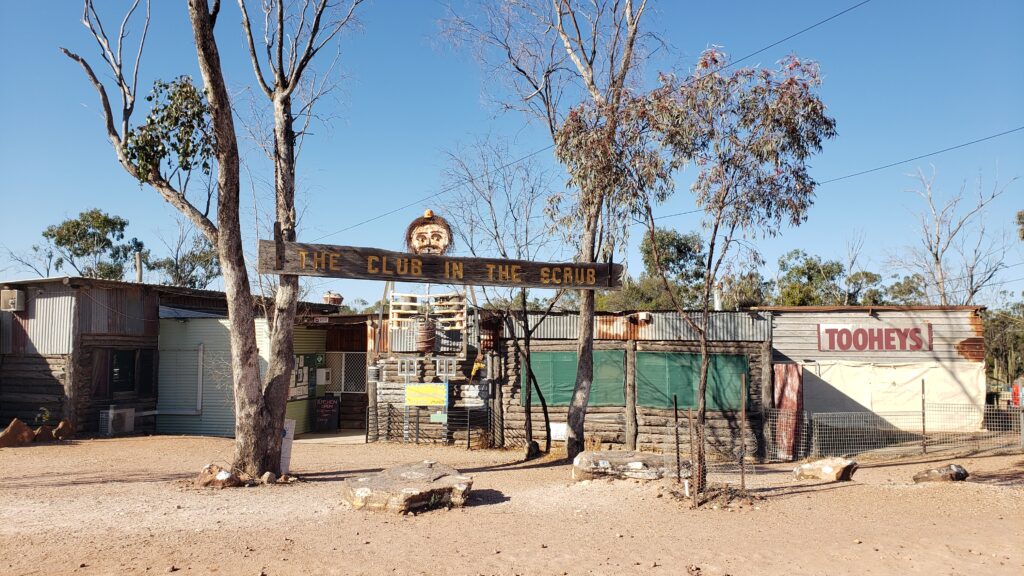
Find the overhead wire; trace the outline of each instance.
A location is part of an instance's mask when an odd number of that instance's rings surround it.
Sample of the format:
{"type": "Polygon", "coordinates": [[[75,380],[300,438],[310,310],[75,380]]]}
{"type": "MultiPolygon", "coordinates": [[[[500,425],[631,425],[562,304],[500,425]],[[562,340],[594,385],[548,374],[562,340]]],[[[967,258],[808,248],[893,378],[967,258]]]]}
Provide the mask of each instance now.
{"type": "MultiPolygon", "coordinates": [[[[407,209],[454,190],[460,186],[473,180],[507,168],[538,154],[554,148],[554,142],[504,165],[481,173],[475,176],[460,179],[437,192],[417,200],[335,231],[311,240],[315,242],[342,233],[407,209]]],[[[873,1],[863,0],[814,23],[781,39],[716,68],[708,74],[713,74],[730,68],[742,62],[816,28],[873,1]]],[[[684,212],[657,217],[656,219],[666,218],[701,211],[700,210],[684,212]]],[[[697,79],[692,79],[687,83],[691,83],[697,79]]]]}

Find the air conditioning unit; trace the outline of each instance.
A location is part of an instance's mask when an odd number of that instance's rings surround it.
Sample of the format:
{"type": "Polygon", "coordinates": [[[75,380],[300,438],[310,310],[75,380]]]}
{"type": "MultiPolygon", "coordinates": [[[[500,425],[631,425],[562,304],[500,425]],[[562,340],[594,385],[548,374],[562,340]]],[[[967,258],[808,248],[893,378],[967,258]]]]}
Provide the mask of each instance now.
{"type": "Polygon", "coordinates": [[[122,434],[126,434],[134,432],[135,413],[135,408],[116,408],[112,405],[109,409],[100,411],[99,424],[99,433],[103,436],[112,436],[122,434]]]}
{"type": "Polygon", "coordinates": [[[20,312],[25,310],[25,292],[21,290],[2,290],[0,293],[0,311],[20,312]]]}

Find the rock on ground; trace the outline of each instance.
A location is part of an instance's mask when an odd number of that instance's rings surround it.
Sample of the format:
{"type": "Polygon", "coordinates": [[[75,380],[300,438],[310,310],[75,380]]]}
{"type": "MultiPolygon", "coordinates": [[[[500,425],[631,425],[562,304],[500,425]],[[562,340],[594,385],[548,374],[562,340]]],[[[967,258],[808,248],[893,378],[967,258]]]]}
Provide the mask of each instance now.
{"type": "MultiPolygon", "coordinates": [[[[601,478],[624,479],[657,480],[663,478],[676,478],[675,459],[667,455],[625,451],[586,451],[578,454],[573,463],[572,478],[578,481],[601,478]]],[[[681,462],[680,478],[691,478],[691,471],[689,462],[681,462]]]]}
{"type": "Polygon", "coordinates": [[[260,478],[261,483],[266,484],[272,484],[277,482],[278,478],[276,474],[270,471],[266,471],[260,478]]]}
{"type": "Polygon", "coordinates": [[[53,432],[53,427],[46,425],[41,425],[35,430],[34,435],[34,442],[50,442],[55,440],[53,432]]]}
{"type": "Polygon", "coordinates": [[[968,471],[962,466],[955,464],[950,465],[940,468],[924,470],[915,474],[913,478],[914,483],[931,482],[946,482],[963,481],[967,479],[969,475],[968,471]]]}
{"type": "Polygon", "coordinates": [[[54,430],[53,433],[55,439],[60,440],[66,440],[72,438],[74,434],[74,430],[71,424],[68,420],[62,420],[54,430]]]}
{"type": "Polygon", "coordinates": [[[14,418],[7,427],[7,428],[0,433],[0,448],[7,447],[24,446],[32,443],[35,437],[35,434],[30,427],[18,418],[14,418]]]}
{"type": "Polygon", "coordinates": [[[197,487],[223,488],[232,487],[238,487],[243,485],[242,480],[234,473],[215,464],[207,464],[200,472],[195,482],[197,487]]]}
{"type": "Polygon", "coordinates": [[[422,462],[396,466],[378,473],[346,479],[343,484],[342,498],[354,508],[399,513],[413,513],[441,507],[460,507],[464,505],[472,486],[472,477],[459,474],[459,470],[427,460],[422,462]]]}
{"type": "Polygon", "coordinates": [[[797,479],[820,479],[830,481],[849,481],[858,467],[857,462],[844,458],[834,457],[803,464],[794,469],[794,477],[797,479]]]}

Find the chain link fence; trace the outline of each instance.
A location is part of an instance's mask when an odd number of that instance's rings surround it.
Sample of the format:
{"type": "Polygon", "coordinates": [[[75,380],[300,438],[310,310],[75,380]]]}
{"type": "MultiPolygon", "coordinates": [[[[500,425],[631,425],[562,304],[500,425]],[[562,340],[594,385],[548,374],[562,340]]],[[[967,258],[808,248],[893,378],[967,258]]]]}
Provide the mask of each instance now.
{"type": "Polygon", "coordinates": [[[811,413],[769,409],[764,414],[763,460],[777,462],[832,456],[862,455],[872,458],[883,459],[915,454],[941,453],[953,455],[966,453],[1007,452],[1024,448],[1024,437],[1021,430],[1024,416],[1020,407],[1007,408],[992,406],[981,407],[953,404],[927,404],[919,411],[887,412],[845,412],[811,413]]]}

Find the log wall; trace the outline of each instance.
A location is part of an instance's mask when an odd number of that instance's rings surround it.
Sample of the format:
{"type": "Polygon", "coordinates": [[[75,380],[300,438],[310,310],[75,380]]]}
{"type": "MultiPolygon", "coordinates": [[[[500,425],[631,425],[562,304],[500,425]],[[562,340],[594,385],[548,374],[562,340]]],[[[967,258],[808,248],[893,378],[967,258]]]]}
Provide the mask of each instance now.
{"type": "MultiPolygon", "coordinates": [[[[698,342],[607,341],[594,342],[595,350],[626,350],[625,407],[589,407],[583,430],[589,447],[607,449],[637,449],[646,451],[669,452],[675,450],[674,410],[636,406],[635,352],[655,351],[699,353],[698,342]]],[[[770,350],[760,342],[709,342],[710,351],[714,354],[741,354],[748,358],[750,378],[748,390],[749,397],[745,443],[749,455],[760,453],[755,432],[761,426],[763,366],[770,363],[770,350]]],[[[522,404],[521,361],[512,344],[506,341],[498,350],[502,379],[500,383],[503,436],[507,438],[523,438],[525,429],[526,411],[522,404]]],[[[732,458],[740,446],[740,411],[711,412],[707,412],[708,444],[710,457],[732,458]]],[[[577,342],[566,340],[545,340],[531,342],[531,351],[575,351],[577,342]]],[[[544,437],[543,413],[537,395],[533,394],[531,414],[534,439],[543,445],[544,437]]],[[[689,454],[689,438],[686,409],[680,409],[680,450],[689,454]]],[[[556,423],[566,423],[568,406],[549,406],[550,420],[556,423]]]]}

